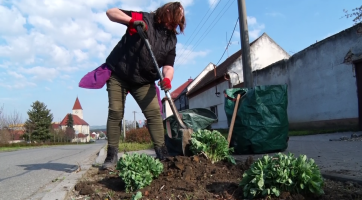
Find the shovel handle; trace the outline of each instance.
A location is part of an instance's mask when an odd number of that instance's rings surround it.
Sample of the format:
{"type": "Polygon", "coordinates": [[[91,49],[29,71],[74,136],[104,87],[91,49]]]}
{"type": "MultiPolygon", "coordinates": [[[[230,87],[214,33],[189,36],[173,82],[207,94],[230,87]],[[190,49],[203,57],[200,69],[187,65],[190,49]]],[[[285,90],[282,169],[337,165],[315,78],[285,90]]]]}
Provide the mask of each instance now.
{"type": "MultiPolygon", "coordinates": [[[[159,76],[161,81],[163,81],[164,78],[161,72],[158,64],[153,52],[150,44],[147,38],[146,39],[146,35],[144,32],[142,27],[141,26],[137,26],[136,28],[138,33],[145,43],[147,49],[151,57],[156,70],[159,76]]],[[[186,129],[187,129],[187,127],[183,122],[181,119],[176,107],[173,101],[169,92],[170,91],[165,91],[165,94],[166,96],[172,111],[177,121],[181,127],[181,128],[186,129]]]]}

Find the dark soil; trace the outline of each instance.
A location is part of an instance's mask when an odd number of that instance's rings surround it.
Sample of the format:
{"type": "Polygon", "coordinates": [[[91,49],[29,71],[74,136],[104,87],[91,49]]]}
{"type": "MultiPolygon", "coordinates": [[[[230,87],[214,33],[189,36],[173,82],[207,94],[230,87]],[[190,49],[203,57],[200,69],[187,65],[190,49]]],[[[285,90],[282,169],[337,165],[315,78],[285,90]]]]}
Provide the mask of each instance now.
{"type": "MultiPolygon", "coordinates": [[[[147,187],[140,190],[143,196],[143,200],[149,199],[172,200],[206,200],[210,199],[221,200],[243,200],[242,189],[238,185],[241,180],[243,172],[248,169],[253,160],[251,156],[243,162],[238,162],[236,166],[228,163],[219,163],[213,164],[204,158],[195,156],[193,157],[184,157],[180,156],[163,161],[164,167],[164,172],[147,187]]],[[[67,199],[83,199],[106,200],[131,199],[134,193],[126,193],[124,187],[124,183],[118,176],[117,172],[102,171],[97,167],[92,167],[81,180],[77,183],[74,190],[69,194],[67,199]]],[[[270,197],[265,199],[275,200],[277,199],[294,200],[312,200],[316,199],[321,200],[328,200],[335,199],[341,200],[362,199],[362,186],[352,182],[338,182],[326,179],[324,189],[325,195],[318,197],[307,197],[297,194],[290,194],[284,191],[280,197],[270,197]]]]}

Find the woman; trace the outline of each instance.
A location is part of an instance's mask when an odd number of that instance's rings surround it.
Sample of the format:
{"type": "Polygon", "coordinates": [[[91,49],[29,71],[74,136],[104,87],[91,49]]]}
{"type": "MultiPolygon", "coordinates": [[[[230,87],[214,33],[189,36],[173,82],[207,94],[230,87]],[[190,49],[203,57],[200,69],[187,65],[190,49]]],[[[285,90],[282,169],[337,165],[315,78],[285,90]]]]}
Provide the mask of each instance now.
{"type": "Polygon", "coordinates": [[[167,91],[171,89],[171,82],[173,78],[174,71],[173,67],[176,54],[176,45],[177,41],[176,34],[183,33],[186,26],[183,6],[178,2],[171,2],[162,6],[152,13],[142,12],[127,11],[116,8],[108,9],[107,14],[108,18],[114,22],[120,23],[128,27],[126,32],[120,41],[114,48],[106,60],[106,63],[113,73],[107,82],[107,87],[109,102],[109,107],[107,124],[108,144],[107,156],[102,168],[105,169],[113,170],[118,160],[117,154],[121,129],[121,122],[123,118],[126,96],[128,92],[133,96],[140,107],[147,120],[148,129],[153,143],[157,158],[163,160],[168,154],[164,139],[164,131],[160,109],[157,98],[155,82],[159,77],[148,51],[143,41],[137,33],[136,27],[141,26],[145,32],[148,38],[157,61],[162,70],[164,80],[160,82],[161,89],[167,91]],[[176,31],[178,27],[180,32],[176,31]]]}

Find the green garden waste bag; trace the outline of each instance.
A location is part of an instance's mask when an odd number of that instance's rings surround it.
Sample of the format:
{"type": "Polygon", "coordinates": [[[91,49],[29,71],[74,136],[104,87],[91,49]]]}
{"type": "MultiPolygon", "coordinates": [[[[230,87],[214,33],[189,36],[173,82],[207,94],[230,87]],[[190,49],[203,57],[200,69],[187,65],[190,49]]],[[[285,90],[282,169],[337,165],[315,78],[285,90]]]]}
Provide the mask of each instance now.
{"type": "Polygon", "coordinates": [[[287,106],[288,102],[287,91],[287,85],[268,85],[266,86],[257,86],[253,88],[240,88],[228,89],[224,91],[225,97],[225,102],[224,107],[227,117],[229,128],[234,110],[236,97],[239,93],[241,95],[234,126],[232,136],[230,143],[230,147],[234,147],[235,154],[240,154],[267,153],[279,151],[284,151],[288,145],[288,135],[289,125],[287,113],[287,106]]]}
{"type": "MultiPolygon", "coordinates": [[[[206,129],[213,123],[217,121],[217,117],[211,110],[203,108],[197,108],[193,109],[190,109],[179,111],[179,114],[182,115],[181,119],[187,127],[191,128],[194,132],[200,129],[206,129]]],[[[165,134],[165,144],[171,156],[183,155],[182,148],[182,131],[180,131],[181,128],[173,114],[163,121],[164,127],[166,130],[167,134],[165,134]]]]}

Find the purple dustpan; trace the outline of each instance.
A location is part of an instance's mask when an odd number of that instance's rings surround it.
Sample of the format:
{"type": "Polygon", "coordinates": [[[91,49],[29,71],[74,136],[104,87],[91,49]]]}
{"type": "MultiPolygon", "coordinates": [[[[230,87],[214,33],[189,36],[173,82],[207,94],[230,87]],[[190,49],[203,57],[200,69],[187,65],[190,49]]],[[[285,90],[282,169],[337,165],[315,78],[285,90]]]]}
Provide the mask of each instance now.
{"type": "Polygon", "coordinates": [[[103,64],[94,70],[88,73],[81,79],[79,83],[79,87],[83,88],[92,89],[99,89],[103,87],[106,83],[108,79],[109,79],[111,75],[111,71],[108,67],[106,63],[103,64]]]}

